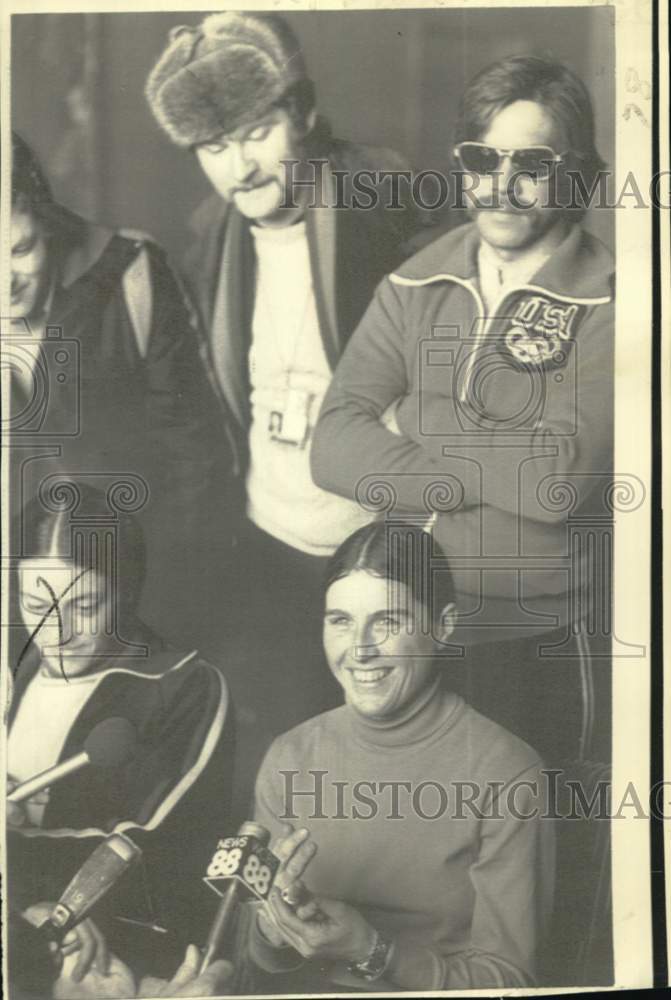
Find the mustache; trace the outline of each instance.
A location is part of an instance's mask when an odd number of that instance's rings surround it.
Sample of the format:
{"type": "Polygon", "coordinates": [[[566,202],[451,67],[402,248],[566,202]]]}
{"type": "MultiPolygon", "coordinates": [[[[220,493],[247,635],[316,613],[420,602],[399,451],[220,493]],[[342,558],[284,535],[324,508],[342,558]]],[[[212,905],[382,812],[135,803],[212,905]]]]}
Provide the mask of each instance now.
{"type": "Polygon", "coordinates": [[[276,179],[277,178],[272,177],[263,177],[255,178],[254,181],[246,184],[235,185],[231,190],[231,194],[232,196],[238,193],[245,193],[253,190],[257,188],[262,187],[276,179]]]}
{"type": "Polygon", "coordinates": [[[503,214],[520,216],[524,215],[537,206],[534,203],[527,206],[521,205],[515,205],[503,199],[494,200],[491,204],[479,199],[477,206],[477,211],[488,212],[495,212],[503,214]]]}

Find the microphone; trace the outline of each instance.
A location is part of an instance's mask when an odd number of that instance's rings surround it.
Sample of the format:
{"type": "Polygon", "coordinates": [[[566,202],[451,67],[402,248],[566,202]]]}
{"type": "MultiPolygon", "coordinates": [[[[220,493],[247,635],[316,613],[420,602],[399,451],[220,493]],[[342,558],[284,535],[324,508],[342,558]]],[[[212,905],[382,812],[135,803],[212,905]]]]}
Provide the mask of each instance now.
{"type": "Polygon", "coordinates": [[[82,751],[67,760],[53,766],[18,785],[7,797],[8,802],[19,803],[68,776],[89,765],[104,768],[114,768],[125,764],[134,754],[137,743],[137,733],[135,727],[128,719],[120,717],[112,717],[101,722],[93,728],[86,740],[82,751]]]}
{"type": "Polygon", "coordinates": [[[82,921],[100,900],[118,881],[125,872],[143,853],[125,834],[113,833],[100,843],[86,860],[65,889],[47,921],[39,928],[53,939],[60,940],[75,926],[82,921]]]}
{"type": "Polygon", "coordinates": [[[270,839],[270,832],[259,824],[249,821],[242,824],[236,836],[224,838],[218,842],[217,849],[209,865],[205,881],[221,898],[204,950],[200,969],[201,973],[205,971],[219,952],[242,895],[252,895],[262,900],[267,898],[280,862],[267,847],[270,839]],[[219,883],[229,883],[224,890],[219,883]]]}

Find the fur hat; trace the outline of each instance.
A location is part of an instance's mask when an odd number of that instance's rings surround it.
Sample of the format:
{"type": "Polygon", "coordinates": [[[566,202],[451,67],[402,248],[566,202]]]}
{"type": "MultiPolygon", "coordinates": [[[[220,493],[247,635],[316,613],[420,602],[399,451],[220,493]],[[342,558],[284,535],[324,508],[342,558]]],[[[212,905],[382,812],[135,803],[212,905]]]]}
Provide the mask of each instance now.
{"type": "Polygon", "coordinates": [[[145,91],[151,109],[159,124],[177,145],[187,147],[211,140],[259,118],[293,86],[300,81],[308,82],[305,64],[296,37],[283,19],[276,15],[228,12],[208,15],[198,27],[179,26],[170,31],[168,46],[149,75],[145,91]]]}

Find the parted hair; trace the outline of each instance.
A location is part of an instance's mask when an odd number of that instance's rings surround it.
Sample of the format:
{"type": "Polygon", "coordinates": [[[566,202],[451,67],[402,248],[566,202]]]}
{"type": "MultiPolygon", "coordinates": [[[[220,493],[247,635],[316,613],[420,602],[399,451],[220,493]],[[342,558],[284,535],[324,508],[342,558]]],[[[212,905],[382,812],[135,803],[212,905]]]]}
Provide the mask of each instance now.
{"type": "Polygon", "coordinates": [[[444,552],[431,534],[418,525],[392,521],[378,520],[360,528],[343,542],[329,560],[325,574],[325,591],[335,582],[357,571],[363,571],[380,578],[405,585],[413,598],[427,609],[434,624],[439,624],[441,614],[445,607],[454,602],[455,596],[453,578],[444,552]]]}
{"type": "MultiPolygon", "coordinates": [[[[38,496],[32,498],[18,515],[15,536],[20,542],[21,558],[58,558],[72,561],[74,566],[81,570],[98,568],[97,548],[93,541],[109,523],[107,495],[83,481],[76,481],[63,478],[51,489],[49,498],[38,496]],[[73,546],[73,526],[78,525],[78,542],[73,546]]],[[[114,521],[114,550],[109,553],[113,571],[118,581],[118,593],[122,612],[134,613],[138,605],[145,576],[146,556],[143,533],[138,519],[131,513],[117,512],[114,521]]]]}

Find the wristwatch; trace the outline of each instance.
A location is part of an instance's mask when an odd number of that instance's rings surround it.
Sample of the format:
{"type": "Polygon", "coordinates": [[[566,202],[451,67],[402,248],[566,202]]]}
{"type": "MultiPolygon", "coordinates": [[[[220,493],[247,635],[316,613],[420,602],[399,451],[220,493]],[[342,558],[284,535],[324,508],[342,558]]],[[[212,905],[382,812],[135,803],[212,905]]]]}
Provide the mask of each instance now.
{"type": "Polygon", "coordinates": [[[358,962],[348,964],[348,972],[357,978],[370,982],[374,981],[382,977],[386,971],[391,961],[393,950],[393,941],[384,937],[376,930],[373,944],[369,953],[366,958],[358,962]]]}

